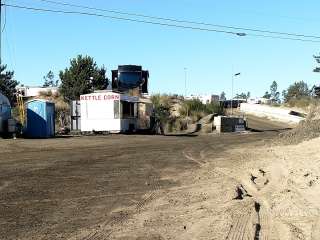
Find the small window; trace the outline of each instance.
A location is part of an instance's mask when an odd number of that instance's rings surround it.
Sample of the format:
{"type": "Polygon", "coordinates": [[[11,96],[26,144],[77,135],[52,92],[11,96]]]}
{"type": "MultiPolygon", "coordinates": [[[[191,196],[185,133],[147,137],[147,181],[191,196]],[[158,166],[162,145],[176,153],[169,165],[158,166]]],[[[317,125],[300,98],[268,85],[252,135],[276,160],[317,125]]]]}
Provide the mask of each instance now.
{"type": "Polygon", "coordinates": [[[128,102],[124,101],[121,101],[122,107],[122,118],[134,118],[136,116],[135,111],[135,103],[128,102]]]}

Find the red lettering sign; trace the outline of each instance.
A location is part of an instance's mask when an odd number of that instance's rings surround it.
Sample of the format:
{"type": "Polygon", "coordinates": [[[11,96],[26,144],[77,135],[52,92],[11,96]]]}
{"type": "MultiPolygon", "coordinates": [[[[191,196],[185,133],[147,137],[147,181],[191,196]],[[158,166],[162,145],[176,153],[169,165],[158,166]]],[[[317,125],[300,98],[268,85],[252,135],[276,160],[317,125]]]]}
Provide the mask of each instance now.
{"type": "Polygon", "coordinates": [[[118,95],[102,95],[104,96],[100,95],[85,95],[80,97],[80,100],[85,101],[93,101],[110,100],[120,100],[120,96],[118,95]]]}

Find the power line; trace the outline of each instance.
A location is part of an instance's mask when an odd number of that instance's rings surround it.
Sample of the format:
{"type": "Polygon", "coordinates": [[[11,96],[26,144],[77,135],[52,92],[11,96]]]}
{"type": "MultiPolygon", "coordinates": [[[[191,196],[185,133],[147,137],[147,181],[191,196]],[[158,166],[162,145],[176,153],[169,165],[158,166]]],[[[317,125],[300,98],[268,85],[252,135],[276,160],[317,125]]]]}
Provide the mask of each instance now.
{"type": "Polygon", "coordinates": [[[33,11],[44,12],[56,13],[65,14],[79,15],[92,16],[106,18],[126,21],[147,24],[178,28],[195,30],[211,32],[223,33],[228,34],[239,36],[250,36],[266,38],[277,39],[297,41],[306,42],[320,43],[320,41],[316,40],[300,38],[296,38],[276,36],[260,34],[247,33],[243,32],[227,31],[209,28],[205,28],[189,26],[184,25],[172,24],[160,22],[150,21],[137,19],[121,17],[106,15],[94,13],[86,12],[74,11],[58,10],[43,8],[28,7],[26,6],[7,4],[3,4],[3,6],[33,11]]]}
{"type": "Polygon", "coordinates": [[[80,8],[84,9],[91,10],[106,12],[129,16],[140,17],[157,20],[173,22],[180,23],[192,24],[206,26],[216,27],[237,30],[255,32],[269,34],[283,35],[287,36],[296,37],[311,38],[320,39],[320,36],[313,35],[309,35],[294,33],[282,32],[276,31],[264,30],[252,28],[237,27],[233,26],[214,24],[210,23],[193,21],[177,19],[175,18],[168,18],[148,15],[133,13],[126,12],[122,11],[107,9],[93,7],[82,5],[68,3],[49,0],[35,0],[37,1],[44,2],[57,5],[72,7],[80,8]]]}
{"type": "MultiPolygon", "coordinates": [[[[2,31],[0,30],[0,64],[2,64],[2,31]]],[[[2,28],[2,7],[3,5],[2,0],[0,0],[0,29],[2,28]]]]}
{"type": "Polygon", "coordinates": [[[121,17],[106,15],[94,13],[75,11],[56,10],[52,9],[42,8],[29,7],[25,6],[8,4],[3,4],[3,6],[28,10],[44,12],[58,13],[65,14],[74,14],[92,16],[107,18],[119,20],[129,21],[134,22],[150,24],[157,25],[172,27],[188,29],[204,31],[217,32],[222,33],[231,34],[239,36],[243,36],[244,33],[235,32],[231,31],[228,31],[213,29],[196,27],[181,25],[172,24],[157,22],[142,20],[130,18],[121,17]]]}
{"type": "Polygon", "coordinates": [[[4,22],[1,32],[3,33],[6,27],[7,21],[7,12],[5,7],[4,9],[4,22]]]}

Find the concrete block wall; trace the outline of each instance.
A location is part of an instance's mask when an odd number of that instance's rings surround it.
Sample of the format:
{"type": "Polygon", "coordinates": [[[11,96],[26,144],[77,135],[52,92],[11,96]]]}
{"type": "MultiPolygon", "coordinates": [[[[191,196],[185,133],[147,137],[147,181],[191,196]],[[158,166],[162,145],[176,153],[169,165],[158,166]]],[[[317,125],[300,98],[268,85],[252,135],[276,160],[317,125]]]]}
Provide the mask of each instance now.
{"type": "Polygon", "coordinates": [[[219,116],[214,118],[214,124],[216,128],[217,132],[221,133],[226,132],[235,132],[239,130],[244,130],[246,126],[245,127],[245,122],[243,118],[235,117],[234,117],[219,116]]]}

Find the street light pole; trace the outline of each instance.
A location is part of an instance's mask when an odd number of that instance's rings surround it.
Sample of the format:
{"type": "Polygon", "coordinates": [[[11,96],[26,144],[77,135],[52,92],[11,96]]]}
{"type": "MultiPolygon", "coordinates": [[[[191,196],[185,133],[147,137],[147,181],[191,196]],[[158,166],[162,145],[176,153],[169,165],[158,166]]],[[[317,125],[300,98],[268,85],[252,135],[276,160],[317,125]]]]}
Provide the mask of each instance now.
{"type": "Polygon", "coordinates": [[[234,95],[233,97],[234,93],[234,77],[239,76],[241,73],[240,72],[235,74],[233,72],[232,75],[232,91],[231,106],[231,115],[233,115],[233,101],[234,95]]]}
{"type": "Polygon", "coordinates": [[[185,77],[184,81],[185,79],[185,99],[187,96],[187,68],[184,68],[184,73],[185,77]]]}
{"type": "MultiPolygon", "coordinates": [[[[187,69],[185,66],[184,70],[185,80],[184,78],[185,82],[185,92],[184,99],[186,102],[187,94],[187,69]]],[[[186,125],[187,123],[187,129],[188,127],[188,118],[189,112],[188,105],[185,101],[186,106],[186,110],[187,120],[186,125]]]]}
{"type": "Polygon", "coordinates": [[[94,93],[95,89],[94,88],[93,82],[94,78],[92,77],[89,78],[89,82],[90,82],[93,93],[94,93]]]}
{"type": "Polygon", "coordinates": [[[234,88],[234,75],[232,72],[232,89],[231,104],[231,115],[233,115],[233,102],[234,88]]]}

